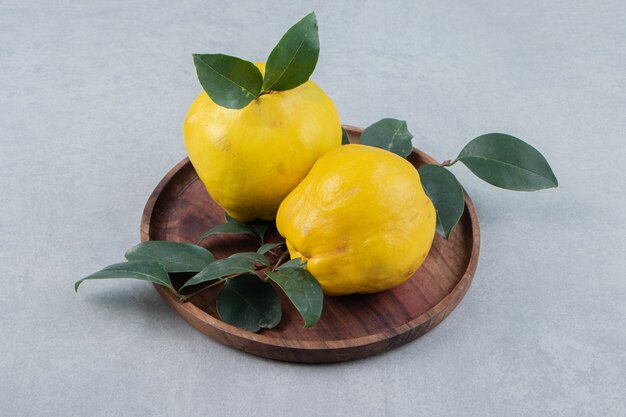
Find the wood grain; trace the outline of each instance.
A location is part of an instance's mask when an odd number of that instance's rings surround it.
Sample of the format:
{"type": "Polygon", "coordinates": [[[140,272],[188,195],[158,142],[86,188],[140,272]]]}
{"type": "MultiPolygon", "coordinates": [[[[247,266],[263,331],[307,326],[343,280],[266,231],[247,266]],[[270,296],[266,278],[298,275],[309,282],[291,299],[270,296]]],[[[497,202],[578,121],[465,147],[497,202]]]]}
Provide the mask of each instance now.
{"type": "MultiPolygon", "coordinates": [[[[365,357],[387,351],[417,338],[436,326],[458,305],[470,286],[478,261],[480,241],[479,222],[472,202],[466,193],[466,210],[448,241],[436,236],[431,250],[423,266],[406,282],[390,290],[376,294],[335,297],[326,296],[321,320],[313,328],[305,329],[301,318],[287,300],[283,298],[283,319],[276,328],[256,334],[242,330],[221,321],[215,310],[216,287],[194,297],[187,303],[182,303],[168,290],[158,285],[154,286],[168,304],[192,326],[222,343],[253,354],[277,360],[314,363],[343,361],[365,357]]],[[[224,222],[223,211],[210,197],[189,161],[185,159],[175,166],[158,185],[147,202],[141,222],[141,240],[164,240],[196,242],[202,233],[217,224],[224,222]]],[[[214,235],[203,243],[218,259],[242,250],[256,250],[255,240],[246,236],[232,235],[214,235]]],[[[435,160],[415,148],[408,159],[416,167],[435,160]]],[[[358,142],[362,129],[344,125],[352,142],[358,142]]],[[[278,234],[274,229],[269,240],[278,240],[278,234]]],[[[176,281],[187,277],[172,277],[176,281]]]]}

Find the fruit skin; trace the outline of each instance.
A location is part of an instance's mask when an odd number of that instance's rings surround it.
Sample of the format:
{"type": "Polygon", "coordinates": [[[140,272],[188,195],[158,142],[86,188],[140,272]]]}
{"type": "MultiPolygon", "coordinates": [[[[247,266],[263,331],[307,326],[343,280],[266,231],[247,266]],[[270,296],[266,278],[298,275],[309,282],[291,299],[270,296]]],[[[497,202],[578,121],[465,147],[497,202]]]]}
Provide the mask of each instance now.
{"type": "MultiPolygon", "coordinates": [[[[273,220],[281,202],[294,187],[303,179],[320,156],[341,145],[341,128],[339,116],[332,100],[311,80],[294,89],[263,94],[243,109],[227,109],[215,104],[204,91],[195,100],[189,110],[183,125],[185,146],[192,164],[213,199],[234,219],[245,222],[257,219],[273,220]]],[[[265,63],[254,63],[264,73],[265,63]]]]}
{"type": "Polygon", "coordinates": [[[318,160],[304,180],[289,194],[280,206],[277,217],[277,228],[286,241],[291,257],[307,259],[307,269],[318,280],[326,295],[379,292],[395,286],[406,280],[420,267],[430,250],[436,226],[436,213],[432,203],[423,190],[418,172],[408,161],[388,151],[369,146],[353,144],[343,146],[327,153],[318,160]]]}

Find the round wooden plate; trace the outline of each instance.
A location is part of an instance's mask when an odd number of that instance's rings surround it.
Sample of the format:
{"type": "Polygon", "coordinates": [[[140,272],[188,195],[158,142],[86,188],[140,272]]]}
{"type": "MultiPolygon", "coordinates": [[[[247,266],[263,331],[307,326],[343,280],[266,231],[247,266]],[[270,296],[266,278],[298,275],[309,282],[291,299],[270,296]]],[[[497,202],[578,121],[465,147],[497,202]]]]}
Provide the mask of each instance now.
{"type": "MultiPolygon", "coordinates": [[[[222,343],[253,354],[277,360],[315,363],[344,361],[368,356],[387,351],[415,339],[435,327],[458,305],[470,286],[479,256],[479,224],[475,209],[470,198],[465,195],[466,209],[460,221],[447,241],[437,235],[424,265],[406,282],[390,290],[375,294],[334,297],[326,296],[320,321],[310,329],[304,328],[302,319],[287,300],[283,298],[283,317],[278,327],[257,334],[242,330],[221,321],[214,306],[218,287],[197,295],[184,304],[168,290],[158,285],[154,286],[168,304],[192,326],[222,343]]],[[[195,242],[203,232],[224,221],[224,211],[211,199],[187,158],[175,166],[158,185],[150,197],[144,210],[141,226],[141,240],[161,240],[195,242]]],[[[219,259],[237,251],[256,250],[255,241],[244,235],[213,235],[203,243],[219,259]]],[[[423,152],[414,149],[408,160],[417,167],[435,161],[423,152]]],[[[357,141],[363,129],[344,125],[352,141],[357,141]]],[[[274,229],[267,240],[277,240],[279,236],[274,229]]]]}

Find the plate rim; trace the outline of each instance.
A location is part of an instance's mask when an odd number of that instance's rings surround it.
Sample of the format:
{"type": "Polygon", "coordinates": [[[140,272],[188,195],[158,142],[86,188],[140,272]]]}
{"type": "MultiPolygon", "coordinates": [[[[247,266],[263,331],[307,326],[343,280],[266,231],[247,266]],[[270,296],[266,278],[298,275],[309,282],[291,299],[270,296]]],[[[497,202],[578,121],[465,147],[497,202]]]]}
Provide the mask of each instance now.
{"type": "MultiPolygon", "coordinates": [[[[228,324],[204,311],[191,302],[182,303],[168,290],[154,283],[157,291],[174,310],[186,321],[194,327],[199,328],[179,311],[186,310],[197,319],[230,337],[247,340],[277,348],[318,351],[323,350],[337,350],[361,348],[394,337],[398,337],[419,327],[449,308],[448,314],[458,306],[470,286],[477,266],[480,249],[480,225],[474,204],[463,188],[466,207],[468,212],[472,231],[472,247],[467,267],[458,283],[451,289],[449,293],[430,309],[406,323],[371,335],[329,341],[285,339],[267,336],[262,333],[252,333],[228,324]],[[457,293],[461,293],[456,303],[457,293]]],[[[140,230],[140,237],[142,242],[150,239],[150,227],[156,206],[162,192],[172,179],[191,161],[186,157],[169,170],[152,192],[145,205],[142,215],[140,230]]],[[[437,163],[436,159],[414,147],[412,149],[420,158],[428,163],[437,163]]],[[[365,129],[350,125],[342,125],[350,135],[360,135],[365,129]]],[[[437,323],[425,332],[435,327],[437,323]]]]}

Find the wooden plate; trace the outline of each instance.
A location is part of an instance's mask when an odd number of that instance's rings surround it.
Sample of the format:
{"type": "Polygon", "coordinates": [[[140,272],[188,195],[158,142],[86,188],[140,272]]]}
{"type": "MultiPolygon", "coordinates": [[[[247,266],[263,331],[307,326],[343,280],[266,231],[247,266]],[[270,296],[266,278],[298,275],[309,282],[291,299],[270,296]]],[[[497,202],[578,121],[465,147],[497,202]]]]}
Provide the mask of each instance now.
{"type": "MultiPolygon", "coordinates": [[[[473,204],[466,194],[466,210],[448,241],[436,236],[431,250],[423,266],[406,282],[390,290],[376,294],[335,297],[325,297],[321,320],[313,328],[305,329],[301,318],[287,300],[283,299],[283,318],[276,328],[256,334],[242,330],[221,321],[215,309],[216,288],[194,297],[188,302],[182,303],[168,290],[155,284],[156,289],[170,306],[192,326],[222,343],[253,354],[273,359],[298,362],[336,362],[360,358],[387,351],[415,339],[435,327],[458,305],[470,286],[479,256],[479,223],[473,204]]],[[[187,158],[175,166],[158,185],[147,202],[141,222],[141,240],[162,240],[195,242],[203,232],[224,221],[223,210],[211,199],[187,158]]],[[[237,251],[256,250],[255,241],[244,235],[214,235],[203,244],[219,259],[237,251]]],[[[408,159],[415,166],[435,162],[432,158],[415,148],[408,159]]],[[[345,125],[352,141],[357,141],[363,129],[345,125]]],[[[275,240],[279,238],[275,231],[271,231],[275,240]]]]}

